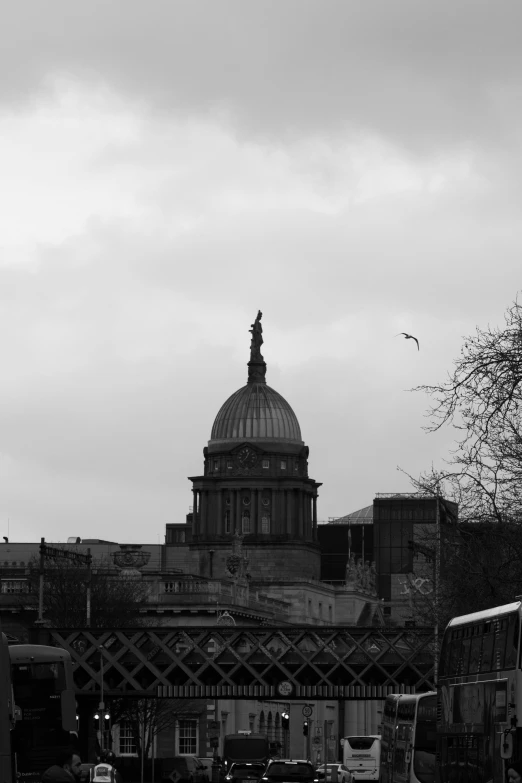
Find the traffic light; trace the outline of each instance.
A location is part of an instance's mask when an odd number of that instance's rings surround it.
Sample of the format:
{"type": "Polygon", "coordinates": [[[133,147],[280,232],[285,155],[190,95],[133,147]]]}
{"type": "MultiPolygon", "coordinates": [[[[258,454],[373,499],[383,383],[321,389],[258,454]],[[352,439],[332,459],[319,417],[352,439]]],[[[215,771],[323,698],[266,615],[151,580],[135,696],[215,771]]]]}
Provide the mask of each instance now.
{"type": "Polygon", "coordinates": [[[308,732],[309,726],[308,721],[305,720],[303,723],[303,736],[308,736],[308,732]]]}
{"type": "Polygon", "coordinates": [[[281,714],[283,715],[281,716],[282,720],[281,724],[282,728],[285,732],[289,730],[289,716],[287,712],[281,714]]]}
{"type": "Polygon", "coordinates": [[[110,714],[107,712],[105,712],[104,715],[104,730],[106,731],[110,729],[110,714]]]}
{"type": "Polygon", "coordinates": [[[98,712],[94,714],[94,725],[95,731],[98,731],[100,728],[100,716],[98,712]]]}

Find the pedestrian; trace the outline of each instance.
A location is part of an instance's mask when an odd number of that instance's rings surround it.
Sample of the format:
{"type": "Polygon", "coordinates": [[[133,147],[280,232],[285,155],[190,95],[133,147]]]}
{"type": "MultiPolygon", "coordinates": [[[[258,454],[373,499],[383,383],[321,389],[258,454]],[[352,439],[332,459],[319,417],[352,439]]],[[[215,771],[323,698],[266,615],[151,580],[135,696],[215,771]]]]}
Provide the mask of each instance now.
{"type": "Polygon", "coordinates": [[[509,783],[522,783],[522,761],[518,761],[514,762],[507,762],[507,778],[509,783]]]}
{"type": "Polygon", "coordinates": [[[42,776],[42,783],[79,783],[81,774],[81,760],[79,756],[72,747],[59,753],[55,764],[46,770],[42,776]]]}

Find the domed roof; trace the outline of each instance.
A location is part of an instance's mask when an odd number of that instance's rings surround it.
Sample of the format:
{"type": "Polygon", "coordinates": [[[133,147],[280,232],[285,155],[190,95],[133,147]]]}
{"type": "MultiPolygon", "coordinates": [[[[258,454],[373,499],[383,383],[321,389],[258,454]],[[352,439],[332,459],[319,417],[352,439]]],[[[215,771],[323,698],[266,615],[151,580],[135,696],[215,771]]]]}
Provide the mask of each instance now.
{"type": "Polygon", "coordinates": [[[211,441],[234,440],[278,440],[303,445],[299,423],[294,412],[286,400],[276,391],[264,383],[250,382],[230,396],[218,412],[212,428],[211,441]]]}

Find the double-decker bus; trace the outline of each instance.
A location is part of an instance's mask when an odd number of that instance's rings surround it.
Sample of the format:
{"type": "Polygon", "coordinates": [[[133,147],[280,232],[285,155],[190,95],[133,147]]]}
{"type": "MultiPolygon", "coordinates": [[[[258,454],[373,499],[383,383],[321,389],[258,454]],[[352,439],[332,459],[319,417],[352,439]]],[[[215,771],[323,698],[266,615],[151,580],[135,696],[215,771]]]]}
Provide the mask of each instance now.
{"type": "Polygon", "coordinates": [[[16,777],[24,782],[39,781],[43,771],[53,764],[58,752],[76,743],[76,708],[71,659],[69,653],[59,648],[38,645],[23,644],[8,646],[16,719],[11,735],[12,750],[14,757],[16,777]]]}
{"type": "Polygon", "coordinates": [[[243,732],[224,736],[223,757],[227,771],[232,763],[244,762],[266,764],[269,757],[269,742],[268,735],[243,732]]]}
{"type": "Polygon", "coordinates": [[[437,727],[438,741],[437,755],[441,783],[456,781],[479,783],[503,783],[509,762],[522,759],[522,678],[520,668],[520,633],[522,602],[517,601],[506,605],[454,618],[449,623],[444,634],[439,665],[439,710],[437,727]]]}
{"type": "Polygon", "coordinates": [[[391,694],[386,698],[383,711],[380,779],[380,783],[435,783],[436,726],[437,710],[437,692],[431,691],[426,693],[412,694],[391,694]]]}
{"type": "Polygon", "coordinates": [[[3,633],[0,636],[0,779],[1,783],[12,783],[11,731],[14,717],[14,710],[11,681],[10,662],[7,639],[3,633]]]}

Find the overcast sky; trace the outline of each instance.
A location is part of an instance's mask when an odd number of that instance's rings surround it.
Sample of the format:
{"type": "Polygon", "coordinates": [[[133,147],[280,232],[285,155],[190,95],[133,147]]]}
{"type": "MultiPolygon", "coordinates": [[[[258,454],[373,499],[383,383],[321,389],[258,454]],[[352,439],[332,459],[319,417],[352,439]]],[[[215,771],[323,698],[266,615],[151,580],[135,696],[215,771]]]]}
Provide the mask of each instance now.
{"type": "Polygon", "coordinates": [[[310,452],[310,475],[320,483],[319,519],[342,515],[371,503],[375,493],[411,489],[397,465],[414,475],[440,462],[454,443],[452,430],[429,436],[423,430],[428,400],[408,388],[442,380],[461,350],[462,338],[478,325],[498,324],[521,286],[522,134],[522,6],[519,1],[417,0],[205,0],[1,1],[0,81],[0,533],[18,541],[63,540],[72,535],[132,542],[163,542],[165,522],[183,522],[192,500],[188,476],[202,473],[202,453],[221,403],[246,382],[250,324],[262,309],[268,382],[293,406],[310,452]],[[418,336],[421,347],[394,335],[404,330],[418,336]]]}

